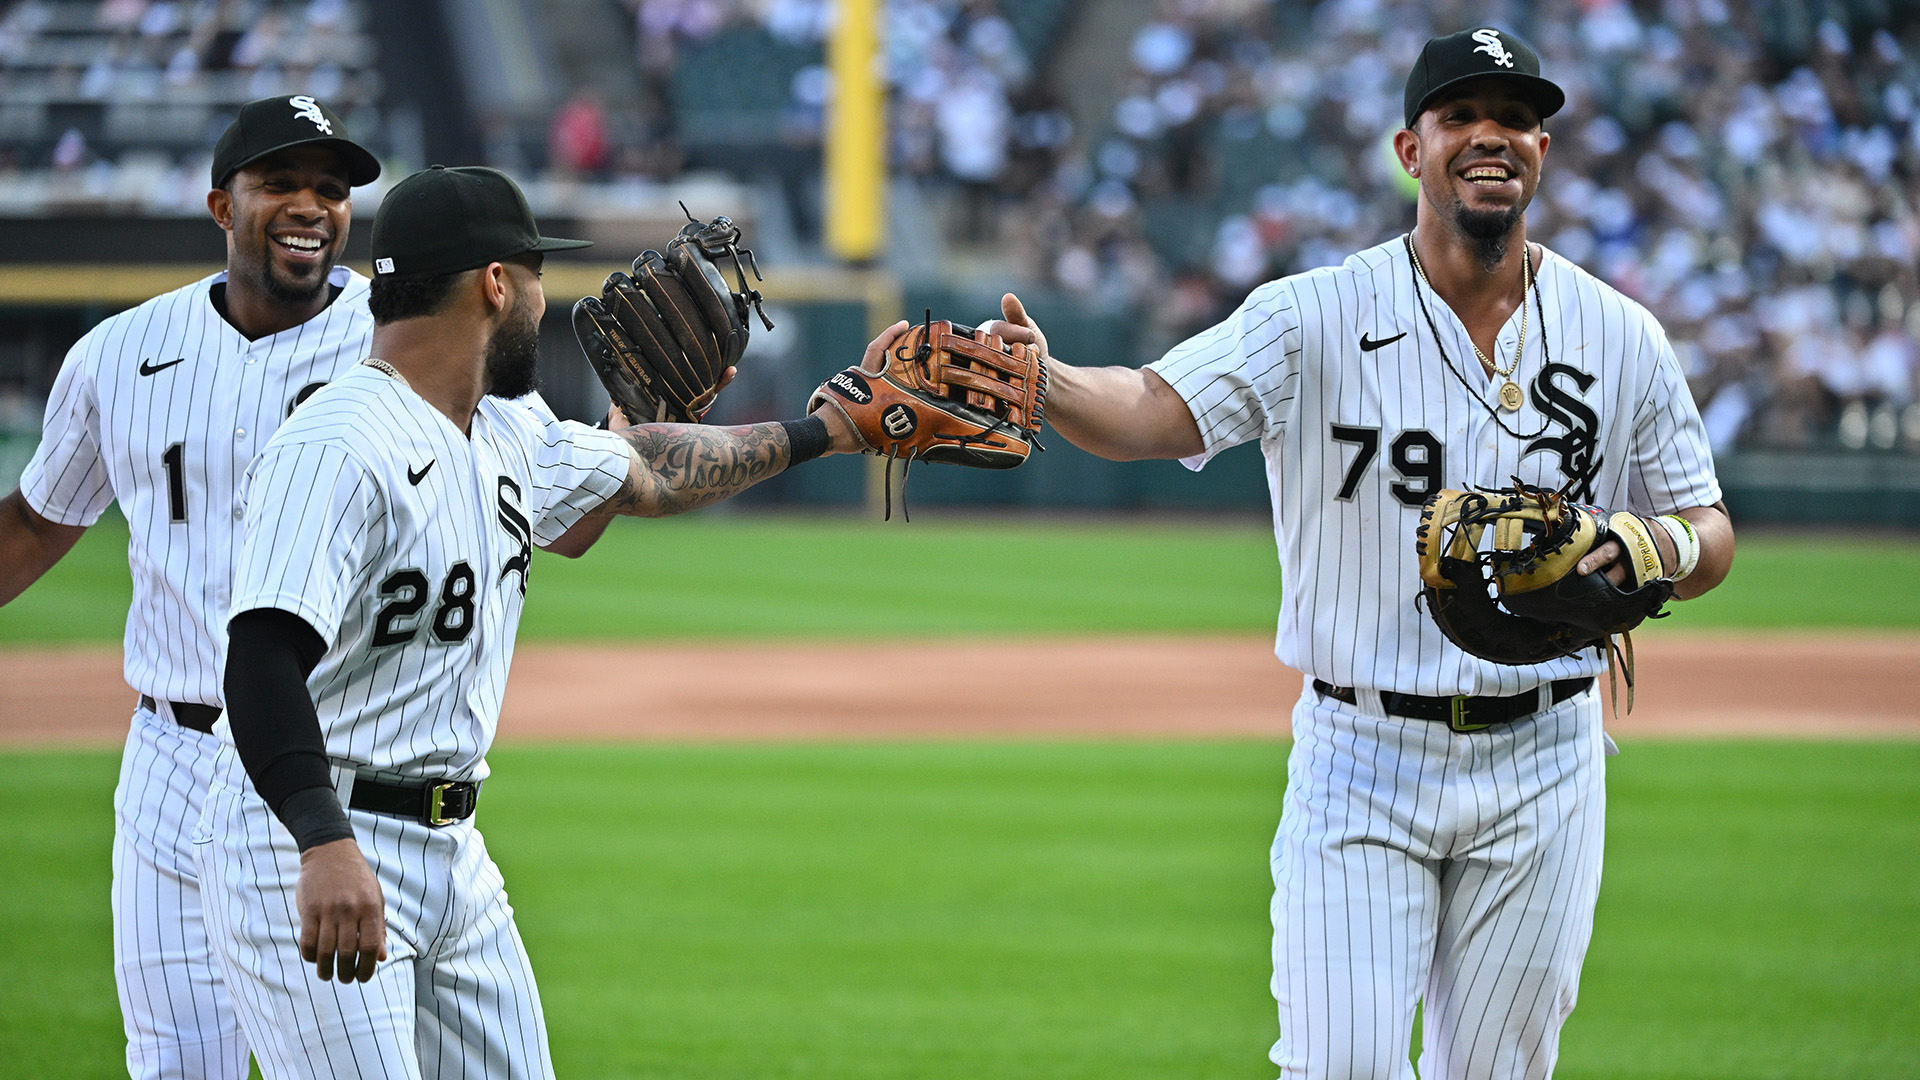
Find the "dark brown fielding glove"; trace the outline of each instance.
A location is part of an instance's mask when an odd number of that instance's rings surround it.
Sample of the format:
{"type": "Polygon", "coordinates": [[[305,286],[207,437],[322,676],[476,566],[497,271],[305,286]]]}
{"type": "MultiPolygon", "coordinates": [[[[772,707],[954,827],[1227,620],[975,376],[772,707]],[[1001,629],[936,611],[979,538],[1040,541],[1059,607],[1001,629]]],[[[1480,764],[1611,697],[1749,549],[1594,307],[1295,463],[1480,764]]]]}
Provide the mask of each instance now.
{"type": "Polygon", "coordinates": [[[1441,490],[1426,502],[1416,532],[1416,552],[1423,584],[1422,599],[1429,615],[1449,640],[1472,655],[1504,665],[1531,665],[1599,646],[1606,653],[1611,671],[1614,658],[1613,635],[1624,636],[1622,664],[1630,694],[1633,682],[1630,630],[1656,616],[1674,592],[1646,523],[1636,515],[1573,503],[1556,492],[1515,482],[1515,488],[1484,491],[1441,490]],[[1576,570],[1581,558],[1610,540],[1619,540],[1627,568],[1627,588],[1618,587],[1606,577],[1607,566],[1583,575],[1576,570]],[[1478,550],[1487,528],[1494,529],[1490,551],[1478,550]]]}
{"type": "Polygon", "coordinates": [[[649,249],[634,261],[632,275],[617,271],[606,280],[601,296],[582,298],[572,310],[575,334],[601,382],[629,422],[699,423],[711,406],[727,369],[737,364],[749,340],[749,307],[770,330],[773,325],[761,308],[762,295],[746,283],[747,269],[761,279],[750,250],[738,246],[740,231],[723,215],[706,224],[691,220],[667,246],[665,254],[649,249]],[[723,269],[731,266],[739,289],[730,286],[723,269]]]}

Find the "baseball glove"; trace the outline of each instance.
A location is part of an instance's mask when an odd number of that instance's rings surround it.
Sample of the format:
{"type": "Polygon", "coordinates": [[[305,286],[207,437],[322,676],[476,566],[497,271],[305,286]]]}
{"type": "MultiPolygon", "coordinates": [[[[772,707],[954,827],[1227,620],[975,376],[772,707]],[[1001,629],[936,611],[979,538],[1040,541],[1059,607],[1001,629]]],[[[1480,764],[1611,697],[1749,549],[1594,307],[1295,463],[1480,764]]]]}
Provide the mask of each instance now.
{"type": "Polygon", "coordinates": [[[1516,478],[1514,488],[1486,491],[1441,490],[1426,501],[1415,533],[1425,610],[1451,642],[1477,657],[1508,665],[1535,664],[1597,646],[1606,652],[1611,679],[1615,657],[1614,635],[1623,636],[1621,663],[1631,702],[1633,671],[1630,631],[1646,619],[1657,617],[1674,591],[1646,523],[1638,516],[1570,502],[1563,494],[1527,485],[1516,478]],[[1627,587],[1615,586],[1603,569],[1583,574],[1576,572],[1582,557],[1611,539],[1619,539],[1627,565],[1627,587]],[[1489,550],[1480,551],[1481,537],[1490,526],[1494,532],[1489,550]]]}
{"type": "MultiPolygon", "coordinates": [[[[923,324],[908,331],[896,341],[879,370],[871,371],[857,365],[835,374],[813,393],[808,405],[809,413],[824,402],[837,408],[861,437],[865,453],[905,459],[909,470],[914,459],[992,469],[1010,469],[1022,464],[1036,446],[1043,419],[1047,372],[1039,350],[963,325],[932,320],[930,310],[923,324]]],[[[891,510],[891,472],[888,468],[887,517],[891,510]]]]}
{"type": "Polygon", "coordinates": [[[761,308],[762,295],[746,283],[747,267],[761,280],[750,250],[738,246],[741,231],[725,216],[703,223],[690,219],[662,253],[649,249],[634,261],[631,275],[618,271],[607,278],[600,297],[583,297],[572,312],[575,334],[601,382],[629,422],[699,423],[712,404],[728,368],[736,365],[749,339],[748,308],[753,308],[769,331],[774,326],[761,308]],[[730,265],[739,288],[730,287],[724,270],[730,265]]]}

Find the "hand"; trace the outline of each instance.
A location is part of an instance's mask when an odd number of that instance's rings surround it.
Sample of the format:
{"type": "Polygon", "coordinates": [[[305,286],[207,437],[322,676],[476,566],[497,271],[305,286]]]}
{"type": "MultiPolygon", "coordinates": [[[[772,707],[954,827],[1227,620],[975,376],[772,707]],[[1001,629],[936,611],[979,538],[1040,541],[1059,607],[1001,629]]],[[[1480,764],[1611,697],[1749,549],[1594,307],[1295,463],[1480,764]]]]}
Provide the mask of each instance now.
{"type": "Polygon", "coordinates": [[[990,321],[983,329],[1008,341],[1015,341],[1036,346],[1043,357],[1050,356],[1045,335],[1026,311],[1022,303],[1014,293],[1003,294],[1001,303],[1004,319],[990,321]]]}
{"type": "Polygon", "coordinates": [[[347,838],[311,847],[301,855],[301,869],[295,896],[300,919],[299,947],[303,960],[315,964],[319,980],[329,981],[337,971],[342,983],[369,982],[377,962],[387,960],[384,903],[380,885],[353,838],[347,838]]]}
{"type": "MultiPolygon", "coordinates": [[[[1607,579],[1618,587],[1625,587],[1629,580],[1629,571],[1624,559],[1625,551],[1623,544],[1615,537],[1588,553],[1576,566],[1576,572],[1583,574],[1590,573],[1605,566],[1607,579]]],[[[1678,564],[1678,553],[1664,527],[1643,517],[1642,521],[1660,559],[1662,576],[1670,576],[1678,564]]]]}
{"type": "Polygon", "coordinates": [[[1628,580],[1626,567],[1623,561],[1624,549],[1617,539],[1610,539],[1592,550],[1577,564],[1576,571],[1581,574],[1593,573],[1605,566],[1607,579],[1617,587],[1624,587],[1628,580]]]}
{"type": "MultiPolygon", "coordinates": [[[[825,399],[809,415],[820,417],[827,428],[831,443],[823,455],[861,453],[867,449],[867,444],[841,408],[825,399]]],[[[887,352],[899,338],[908,331],[910,324],[902,320],[887,328],[867,346],[859,366],[865,372],[876,375],[884,372],[888,362],[887,352]]]]}
{"type": "Polygon", "coordinates": [[[859,366],[863,371],[873,374],[882,374],[888,365],[888,354],[895,341],[910,329],[910,324],[902,319],[882,331],[866,348],[859,366]]]}

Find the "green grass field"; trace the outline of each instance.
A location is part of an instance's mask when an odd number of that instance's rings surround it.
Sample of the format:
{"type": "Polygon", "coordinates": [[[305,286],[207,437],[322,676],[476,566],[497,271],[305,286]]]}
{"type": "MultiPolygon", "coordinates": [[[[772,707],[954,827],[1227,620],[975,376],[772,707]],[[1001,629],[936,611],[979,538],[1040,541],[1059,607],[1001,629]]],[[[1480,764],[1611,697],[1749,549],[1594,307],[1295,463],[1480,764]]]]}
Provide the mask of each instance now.
{"type": "MultiPolygon", "coordinates": [[[[521,636],[526,641],[770,637],[866,637],[1019,633],[1264,632],[1272,628],[1280,586],[1271,530],[1255,522],[1160,524],[926,520],[907,524],[852,519],[721,516],[616,523],[596,549],[580,561],[537,555],[521,636]]],[[[1708,598],[1681,607],[1654,632],[1708,629],[1920,629],[1920,540],[1758,534],[1742,537],[1734,575],[1708,598]]],[[[0,644],[112,642],[121,637],[129,594],[125,522],[109,515],[45,578],[0,612],[0,644]]]]}
{"type": "MultiPolygon", "coordinates": [[[[1280,743],[1133,742],[1069,744],[793,745],[501,750],[483,819],[540,976],[559,1073],[574,1077],[1036,1080],[1271,1077],[1263,1053],[1276,1031],[1267,992],[1266,851],[1277,812],[1285,747],[1280,743]]],[[[1612,762],[1607,880],[1580,1001],[1563,1041],[1562,1080],[1847,1080],[1920,1076],[1920,745],[1732,743],[1632,743],[1612,762]]],[[[122,1046],[108,959],[106,896],[114,754],[0,753],[0,1074],[51,1079],[113,1076],[122,1046]]]]}
{"type": "MultiPolygon", "coordinates": [[[[483,819],[540,975],[560,1075],[585,1077],[969,1080],[1270,1077],[1266,852],[1279,804],[1286,746],[1279,742],[1121,742],[511,748],[498,752],[483,819]]],[[[1920,744],[1635,743],[1610,764],[1608,863],[1596,937],[1557,1075],[1574,1080],[1839,1080],[1920,1076],[1920,744]]],[[[1267,633],[1279,590],[1270,532],[1255,523],[896,522],[716,516],[663,522],[620,522],[586,560],[538,559],[522,640],[1224,632],[1267,633]]],[[[0,1077],[115,1076],[123,1049],[108,954],[107,885],[116,755],[107,750],[0,753],[0,1077]]],[[[1920,543],[1758,534],[1743,538],[1734,578],[1708,599],[1683,606],[1658,632],[1716,629],[1920,630],[1920,543]]],[[[128,600],[124,525],[110,517],[43,581],[0,612],[0,647],[117,641],[128,600]]]]}

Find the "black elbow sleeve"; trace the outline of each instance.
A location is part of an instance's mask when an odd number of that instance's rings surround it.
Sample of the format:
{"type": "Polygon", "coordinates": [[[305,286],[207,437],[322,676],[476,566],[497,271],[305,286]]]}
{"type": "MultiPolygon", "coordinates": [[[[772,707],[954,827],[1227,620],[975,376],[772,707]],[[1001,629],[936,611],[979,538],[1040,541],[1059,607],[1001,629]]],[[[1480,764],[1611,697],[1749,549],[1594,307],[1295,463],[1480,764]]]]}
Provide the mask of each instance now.
{"type": "Polygon", "coordinates": [[[226,710],[238,754],[257,792],[293,834],[302,851],[314,845],[353,835],[333,793],[331,770],[319,721],[305,682],[325,651],[325,642],[307,622],[286,611],[257,608],[237,615],[229,622],[229,650],[225,675],[226,710]]]}

